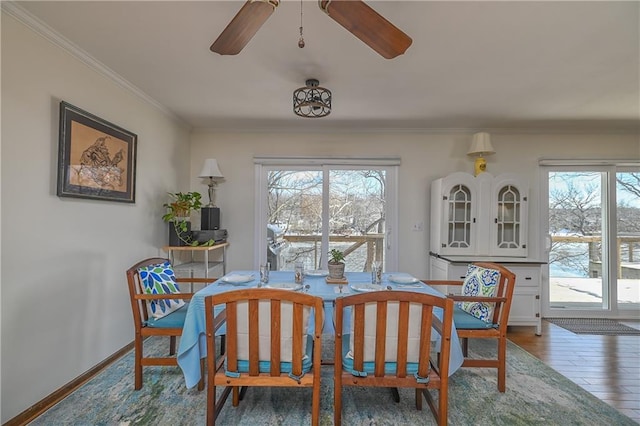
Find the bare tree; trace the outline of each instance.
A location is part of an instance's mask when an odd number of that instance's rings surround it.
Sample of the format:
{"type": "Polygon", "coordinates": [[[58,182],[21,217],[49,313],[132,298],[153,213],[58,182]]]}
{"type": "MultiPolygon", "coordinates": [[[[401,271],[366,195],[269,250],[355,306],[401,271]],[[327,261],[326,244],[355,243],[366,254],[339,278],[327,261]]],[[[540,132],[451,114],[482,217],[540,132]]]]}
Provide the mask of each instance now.
{"type": "Polygon", "coordinates": [[[616,179],[619,186],[625,191],[631,194],[640,199],[640,173],[629,172],[631,173],[618,173],[616,179]]]}
{"type": "MultiPolygon", "coordinates": [[[[600,196],[597,183],[593,181],[600,178],[599,173],[580,173],[582,174],[557,172],[550,174],[551,187],[549,195],[549,225],[551,234],[564,234],[576,236],[588,236],[599,235],[601,231],[600,208],[600,196]],[[576,185],[579,180],[580,186],[576,185]]],[[[600,255],[601,243],[596,251],[588,245],[571,242],[553,241],[549,257],[549,264],[556,263],[567,269],[582,271],[583,276],[588,276],[589,266],[585,259],[589,259],[589,255],[600,255]]]]}
{"type": "MultiPolygon", "coordinates": [[[[385,209],[386,174],[384,170],[348,170],[337,169],[329,171],[329,235],[361,235],[371,233],[382,233],[384,229],[385,209]]],[[[268,222],[282,227],[289,236],[319,235],[322,229],[323,189],[322,172],[317,170],[313,171],[297,170],[279,170],[268,173],[268,222]]],[[[288,261],[303,258],[317,249],[317,238],[310,238],[305,242],[298,238],[299,242],[287,252],[288,261]]],[[[362,242],[350,244],[345,249],[350,253],[360,249],[362,242]]]]}
{"type": "MultiPolygon", "coordinates": [[[[572,172],[556,172],[550,174],[549,213],[549,222],[550,232],[556,236],[550,254],[550,263],[556,263],[567,269],[582,271],[586,277],[589,272],[589,261],[602,261],[602,214],[600,186],[601,173],[597,172],[576,173],[572,172]],[[591,242],[580,244],[572,241],[572,236],[592,237],[591,242]],[[567,235],[563,242],[561,235],[567,235]]],[[[619,172],[615,175],[618,190],[617,221],[614,225],[618,236],[640,235],[640,173],[631,173],[619,172]]],[[[636,249],[636,243],[631,242],[621,248],[621,254],[629,256],[629,252],[636,249]]]]}
{"type": "Polygon", "coordinates": [[[617,173],[616,177],[616,181],[621,193],[617,200],[618,204],[618,219],[617,228],[618,232],[633,235],[640,235],[640,173],[630,173],[617,173]]]}

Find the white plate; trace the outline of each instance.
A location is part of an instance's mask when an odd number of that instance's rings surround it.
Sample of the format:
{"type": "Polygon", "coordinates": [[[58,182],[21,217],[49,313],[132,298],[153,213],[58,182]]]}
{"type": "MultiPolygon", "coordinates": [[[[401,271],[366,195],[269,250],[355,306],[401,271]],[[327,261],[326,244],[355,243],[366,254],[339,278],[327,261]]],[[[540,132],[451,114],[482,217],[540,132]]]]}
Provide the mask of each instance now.
{"type": "Polygon", "coordinates": [[[262,287],[267,288],[274,289],[291,290],[298,290],[302,289],[302,285],[300,284],[292,283],[288,282],[284,282],[282,283],[273,283],[267,284],[262,287]]]}
{"type": "Polygon", "coordinates": [[[328,276],[329,272],[328,270],[307,270],[304,272],[306,276],[321,277],[328,276]]]}
{"type": "Polygon", "coordinates": [[[391,275],[393,276],[389,276],[389,281],[390,281],[397,284],[413,284],[420,283],[421,281],[411,276],[395,276],[391,275]]]}
{"type": "Polygon", "coordinates": [[[376,284],[361,283],[359,284],[354,284],[350,286],[353,290],[361,292],[366,292],[379,291],[384,289],[385,288],[380,285],[376,284]]]}
{"type": "Polygon", "coordinates": [[[253,275],[245,274],[230,274],[232,275],[225,276],[221,278],[221,281],[226,283],[233,284],[240,284],[250,282],[254,280],[254,276],[253,275]]]}

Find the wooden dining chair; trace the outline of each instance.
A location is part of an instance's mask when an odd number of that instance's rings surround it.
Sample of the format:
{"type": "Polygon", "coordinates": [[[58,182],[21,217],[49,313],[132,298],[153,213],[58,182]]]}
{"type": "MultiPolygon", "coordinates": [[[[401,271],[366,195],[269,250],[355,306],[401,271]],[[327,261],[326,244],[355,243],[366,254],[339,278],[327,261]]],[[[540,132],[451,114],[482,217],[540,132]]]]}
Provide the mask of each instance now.
{"type": "Polygon", "coordinates": [[[341,425],[342,407],[342,386],[360,386],[402,388],[414,388],[416,409],[421,410],[423,395],[439,425],[447,425],[449,360],[453,314],[453,301],[447,298],[407,291],[376,291],[337,298],[335,302],[335,327],[336,331],[334,377],[334,422],[336,426],[341,425]],[[441,357],[436,356],[437,351],[431,351],[432,336],[439,336],[441,357]],[[349,333],[343,332],[344,318],[350,314],[349,333]],[[438,392],[437,406],[431,394],[431,389],[438,392]]]}
{"type": "Polygon", "coordinates": [[[233,392],[233,407],[238,406],[240,399],[239,388],[260,386],[265,387],[279,387],[312,388],[311,417],[313,425],[318,425],[320,410],[321,339],[324,313],[322,299],[308,294],[278,289],[255,288],[231,291],[206,297],[205,306],[207,349],[207,424],[213,426],[231,391],[233,392]],[[222,324],[226,324],[226,349],[223,357],[216,357],[216,331],[222,324]],[[314,315],[315,325],[312,335],[308,335],[309,316],[314,315]],[[225,305],[224,314],[215,316],[213,307],[217,305],[225,305]],[[225,387],[220,396],[216,397],[216,389],[220,386],[225,387]]]}
{"type": "Polygon", "coordinates": [[[452,285],[462,286],[461,295],[452,294],[448,296],[456,302],[454,310],[454,322],[458,336],[462,341],[462,346],[464,357],[463,367],[483,367],[496,368],[498,372],[497,386],[500,392],[506,392],[506,360],[507,328],[511,304],[516,281],[516,275],[505,267],[497,263],[481,262],[476,262],[469,265],[464,281],[446,280],[424,280],[423,282],[431,286],[452,285]],[[495,358],[470,358],[468,351],[469,339],[494,339],[497,343],[497,354],[495,358]]]}
{"type": "MultiPolygon", "coordinates": [[[[217,278],[176,278],[169,260],[165,258],[153,257],[141,261],[129,268],[126,272],[134,323],[135,334],[134,339],[134,387],[137,391],[142,388],[143,378],[143,366],[177,366],[177,360],[175,356],[176,342],[176,337],[181,336],[188,305],[185,301],[191,300],[193,293],[179,292],[178,283],[211,283],[217,278]],[[151,356],[144,357],[143,341],[149,336],[164,336],[169,337],[169,352],[167,357],[151,356]]],[[[199,390],[204,389],[204,379],[198,385],[199,390]]],[[[204,366],[204,359],[201,364],[202,370],[204,366]]]]}

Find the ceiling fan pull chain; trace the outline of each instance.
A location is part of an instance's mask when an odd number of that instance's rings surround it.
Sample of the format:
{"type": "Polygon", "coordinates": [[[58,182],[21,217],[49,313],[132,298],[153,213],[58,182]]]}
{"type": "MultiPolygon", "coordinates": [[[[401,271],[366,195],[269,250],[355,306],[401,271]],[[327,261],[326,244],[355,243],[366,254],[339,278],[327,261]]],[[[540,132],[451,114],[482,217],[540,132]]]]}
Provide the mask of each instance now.
{"type": "Polygon", "coordinates": [[[300,34],[300,38],[298,42],[298,47],[300,48],[304,48],[305,46],[305,42],[303,36],[303,0],[301,0],[300,3],[300,28],[299,26],[300,34]]]}

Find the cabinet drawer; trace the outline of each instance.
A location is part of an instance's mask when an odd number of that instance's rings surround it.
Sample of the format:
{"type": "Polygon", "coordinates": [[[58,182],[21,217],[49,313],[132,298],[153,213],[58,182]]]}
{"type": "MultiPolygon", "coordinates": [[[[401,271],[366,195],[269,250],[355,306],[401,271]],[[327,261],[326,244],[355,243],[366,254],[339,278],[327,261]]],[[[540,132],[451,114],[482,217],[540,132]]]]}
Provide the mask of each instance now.
{"type": "Polygon", "coordinates": [[[430,263],[430,280],[450,280],[461,281],[465,278],[468,266],[468,264],[453,264],[441,259],[431,258],[430,263]]]}
{"type": "Polygon", "coordinates": [[[449,267],[448,274],[448,278],[446,279],[452,280],[461,281],[465,279],[467,273],[468,267],[468,265],[450,265],[449,267]]]}
{"type": "Polygon", "coordinates": [[[522,287],[539,287],[541,281],[540,267],[522,266],[517,266],[511,267],[507,265],[507,268],[511,270],[516,276],[516,289],[522,287]]]}

